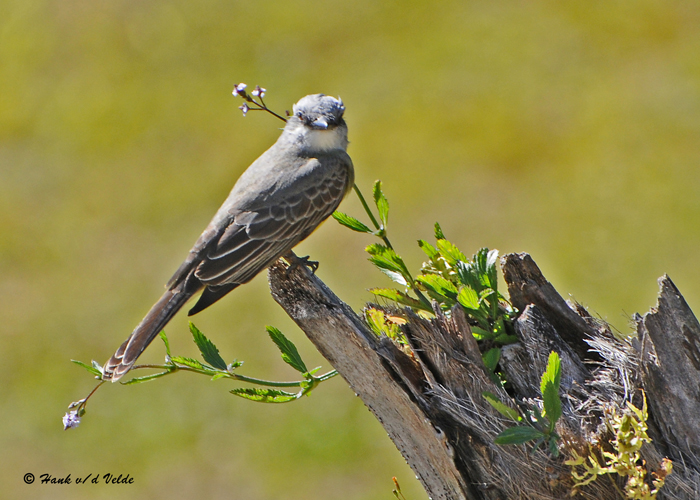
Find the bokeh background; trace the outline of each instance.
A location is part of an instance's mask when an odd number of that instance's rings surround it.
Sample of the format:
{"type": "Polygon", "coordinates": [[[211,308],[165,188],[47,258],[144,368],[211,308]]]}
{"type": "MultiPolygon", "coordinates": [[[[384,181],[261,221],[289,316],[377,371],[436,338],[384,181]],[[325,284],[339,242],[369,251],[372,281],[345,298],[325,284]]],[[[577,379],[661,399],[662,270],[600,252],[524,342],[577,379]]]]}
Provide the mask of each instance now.
{"type": "MultiPolygon", "coordinates": [[[[470,255],[480,247],[529,252],[555,286],[629,334],[629,314],[654,306],[658,277],[667,271],[693,307],[700,308],[700,269],[696,256],[700,234],[700,3],[689,1],[339,1],[242,2],[231,0],[96,0],[1,0],[0,7],[0,482],[5,498],[191,498],[268,500],[281,498],[390,499],[395,475],[411,500],[426,496],[383,430],[340,378],[329,382],[304,401],[278,407],[251,403],[229,396],[227,383],[183,374],[140,386],[104,386],[91,402],[81,428],[64,433],[60,421],[68,403],[86,395],[94,381],[69,359],[105,361],[142,317],[245,167],[277,138],[280,122],[259,112],[243,118],[230,91],[238,81],[268,88],[267,103],[281,112],[309,92],[340,95],[344,101],[358,183],[368,195],[373,180],[382,178],[391,206],[391,240],[414,270],[422,261],[417,238],[432,238],[432,224],[440,220],[446,235],[470,255]],[[92,473],[131,474],[134,485],[27,486],[21,478],[25,473],[82,476],[92,473]]],[[[276,325],[295,341],[309,364],[328,366],[269,296],[264,274],[194,319],[228,359],[245,359],[244,374],[274,379],[295,377],[265,334],[264,325],[276,325]]],[[[362,249],[373,240],[329,221],[299,249],[322,263],[318,275],[357,310],[372,297],[365,289],[390,283],[368,263],[362,249]]],[[[182,313],[167,328],[175,353],[197,356],[182,313]]],[[[163,349],[157,341],[142,359],[161,362],[163,349]]],[[[351,195],[341,209],[361,217],[360,203],[351,195]]]]}

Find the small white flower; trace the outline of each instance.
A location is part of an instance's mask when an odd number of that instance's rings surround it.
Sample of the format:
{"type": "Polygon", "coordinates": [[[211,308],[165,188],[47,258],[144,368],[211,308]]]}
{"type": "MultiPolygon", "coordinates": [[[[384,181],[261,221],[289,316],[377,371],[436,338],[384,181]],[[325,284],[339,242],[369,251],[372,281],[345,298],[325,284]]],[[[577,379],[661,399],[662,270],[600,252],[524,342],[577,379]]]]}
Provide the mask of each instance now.
{"type": "Polygon", "coordinates": [[[257,97],[258,96],[262,98],[265,94],[266,93],[266,89],[261,87],[258,85],[257,84],[255,88],[251,93],[252,95],[257,97]]]}
{"type": "Polygon", "coordinates": [[[64,430],[77,427],[81,423],[81,419],[78,415],[77,411],[70,411],[65,414],[62,420],[64,426],[64,430]]]}
{"type": "Polygon", "coordinates": [[[240,83],[234,87],[232,94],[233,96],[237,96],[246,89],[247,85],[244,83],[240,83]]]}
{"type": "Polygon", "coordinates": [[[240,107],[239,105],[239,109],[241,109],[243,113],[243,116],[247,116],[246,115],[250,108],[249,107],[246,103],[243,103],[240,107]]]}

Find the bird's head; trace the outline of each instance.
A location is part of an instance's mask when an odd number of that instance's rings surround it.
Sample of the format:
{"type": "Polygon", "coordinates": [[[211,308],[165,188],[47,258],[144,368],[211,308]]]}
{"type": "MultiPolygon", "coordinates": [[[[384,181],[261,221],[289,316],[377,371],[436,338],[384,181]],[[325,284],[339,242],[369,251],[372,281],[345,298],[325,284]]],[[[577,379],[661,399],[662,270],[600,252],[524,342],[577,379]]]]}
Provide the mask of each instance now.
{"type": "Polygon", "coordinates": [[[288,120],[287,128],[292,130],[299,134],[299,138],[304,142],[306,147],[315,151],[325,151],[335,149],[345,149],[348,143],[347,138],[347,127],[343,118],[345,108],[341,100],[322,94],[314,94],[303,97],[293,107],[293,114],[288,120]]]}

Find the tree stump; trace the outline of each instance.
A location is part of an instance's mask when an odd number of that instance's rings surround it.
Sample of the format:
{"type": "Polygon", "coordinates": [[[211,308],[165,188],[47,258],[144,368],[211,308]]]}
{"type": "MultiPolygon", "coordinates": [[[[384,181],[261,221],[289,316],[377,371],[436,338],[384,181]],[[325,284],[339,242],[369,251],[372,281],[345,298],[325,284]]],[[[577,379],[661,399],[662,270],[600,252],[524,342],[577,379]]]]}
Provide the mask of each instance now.
{"type": "MultiPolygon", "coordinates": [[[[607,410],[624,408],[627,400],[641,408],[643,388],[649,409],[649,435],[653,441],[641,449],[648,471],[657,470],[664,456],[673,460],[673,470],[657,498],[700,499],[700,325],[668,275],[661,278],[658,305],[643,317],[636,314],[637,338],[625,339],[616,336],[605,322],[591,316],[581,305],[565,301],[526,253],[504,255],[501,264],[512,304],[521,312],[513,324],[520,342],[503,347],[500,366],[509,383],[508,393],[492,381],[460,305],[446,313],[435,307],[435,319],[421,318],[408,308],[391,311],[407,320],[402,329],[413,353],[408,353],[386,337],[379,337],[368,328],[364,321],[303,265],[290,270],[280,261],[270,269],[269,278],[272,295],[375,415],[415,473],[431,499],[470,500],[558,500],[570,497],[574,484],[570,467],[563,462],[574,452],[584,456],[591,445],[608,442],[610,433],[603,420],[607,410]],[[551,351],[557,351],[561,360],[561,396],[563,415],[557,424],[557,433],[562,437],[559,458],[531,445],[499,446],[493,440],[500,432],[515,424],[498,413],[481,395],[487,390],[509,405],[513,398],[541,408],[540,379],[551,351]]],[[[600,500],[621,499],[622,478],[602,477],[578,490],[579,497],[600,500]]]]}

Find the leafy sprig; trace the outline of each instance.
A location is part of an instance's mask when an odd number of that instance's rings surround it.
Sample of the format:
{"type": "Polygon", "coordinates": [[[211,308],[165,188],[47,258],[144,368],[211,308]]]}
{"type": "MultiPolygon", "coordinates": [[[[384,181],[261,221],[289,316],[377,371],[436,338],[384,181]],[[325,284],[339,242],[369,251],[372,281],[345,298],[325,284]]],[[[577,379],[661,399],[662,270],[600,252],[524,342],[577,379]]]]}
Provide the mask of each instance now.
{"type": "Polygon", "coordinates": [[[503,416],[521,424],[504,430],[495,438],[494,443],[501,445],[513,445],[522,444],[534,440],[533,453],[540,445],[545,444],[553,456],[557,457],[559,452],[557,443],[560,437],[555,430],[556,424],[562,414],[562,410],[559,392],[561,377],[561,367],[559,355],[555,352],[550,352],[547,367],[541,378],[540,383],[544,411],[540,411],[536,406],[531,409],[516,410],[500,401],[497,396],[487,392],[483,394],[487,402],[503,416]]]}
{"type": "MultiPolygon", "coordinates": [[[[253,401],[267,403],[285,403],[295,401],[308,394],[321,383],[338,375],[335,370],[317,376],[320,367],[309,370],[303,360],[294,344],[278,329],[272,326],[266,327],[268,334],[279,350],[284,361],[302,375],[302,380],[288,382],[259,379],[236,373],[237,369],[243,365],[242,361],[235,360],[227,364],[215,344],[200,331],[194,324],[190,322],[190,331],[202,357],[202,361],[187,357],[172,355],[168,339],[164,331],[159,334],[166,350],[165,363],[135,365],[131,370],[155,369],[160,371],[150,374],[129,379],[121,384],[130,385],[147,382],[182,371],[208,376],[213,380],[226,379],[252,384],[258,387],[237,388],[230,391],[233,395],[253,401]],[[296,392],[285,391],[280,388],[299,388],[296,392]]],[[[71,360],[101,381],[87,397],[69,405],[69,410],[63,418],[65,429],[77,427],[86,411],[87,401],[103,383],[103,367],[93,360],[90,365],[77,360],[71,360]]]]}
{"type": "Polygon", "coordinates": [[[382,241],[366,247],[370,262],[402,288],[376,288],[369,290],[377,297],[385,298],[412,309],[419,314],[433,314],[433,306],[429,299],[435,301],[440,309],[448,313],[455,304],[460,304],[470,321],[473,335],[481,343],[485,364],[494,375],[500,358],[500,347],[517,341],[510,322],[517,312],[498,290],[498,251],[482,248],[470,259],[453,243],[446,238],[439,224],[435,224],[435,245],[419,239],[418,244],[427,257],[421,268],[420,274],[414,278],[402,258],[393,247],[388,237],[389,203],[382,189],[382,181],[376,181],[373,187],[373,198],[378,216],[373,213],[359,189],[355,186],[356,193],[374,229],[356,218],[341,212],[336,212],[332,215],[340,224],[354,231],[373,235],[382,241]]]}

